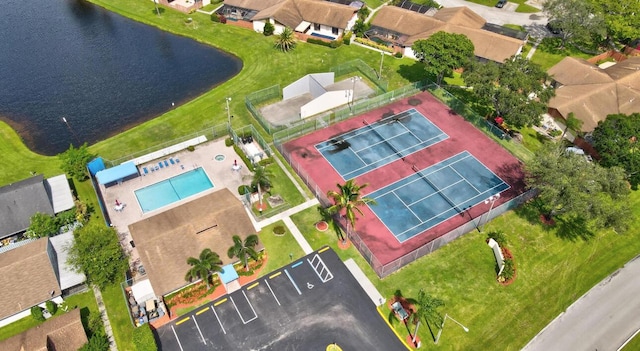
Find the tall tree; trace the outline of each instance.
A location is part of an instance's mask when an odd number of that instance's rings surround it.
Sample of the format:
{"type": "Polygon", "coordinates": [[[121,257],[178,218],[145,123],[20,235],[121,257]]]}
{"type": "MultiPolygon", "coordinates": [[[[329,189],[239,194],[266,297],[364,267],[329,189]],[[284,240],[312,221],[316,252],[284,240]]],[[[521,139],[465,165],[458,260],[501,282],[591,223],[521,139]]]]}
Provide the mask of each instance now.
{"type": "Polygon", "coordinates": [[[63,171],[79,181],[83,181],[89,178],[89,174],[86,166],[95,156],[89,152],[87,143],[86,143],[75,149],[71,144],[68,150],[58,155],[58,157],[61,162],[61,167],[63,171]]]}
{"type": "Polygon", "coordinates": [[[235,235],[232,237],[234,245],[229,248],[227,253],[229,258],[238,257],[241,261],[246,271],[249,271],[248,264],[248,259],[249,257],[255,260],[259,259],[258,258],[258,254],[255,250],[255,247],[259,244],[259,239],[257,235],[253,234],[246,237],[244,241],[237,235],[235,235]]]}
{"type": "Polygon", "coordinates": [[[640,13],[640,1],[634,0],[618,0],[614,1],[606,0],[586,0],[595,6],[597,13],[603,16],[607,31],[607,35],[610,40],[620,42],[626,44],[635,39],[640,38],[640,27],[638,24],[638,17],[640,13]]]}
{"type": "Polygon", "coordinates": [[[628,202],[629,186],[623,170],[619,167],[605,168],[595,163],[587,161],[583,156],[569,152],[550,142],[537,151],[533,159],[525,165],[527,186],[539,190],[539,198],[547,218],[558,216],[583,220],[596,229],[606,227],[621,231],[625,231],[628,225],[628,220],[631,216],[628,202]]]}
{"type": "Polygon", "coordinates": [[[564,122],[565,122],[565,127],[561,136],[562,140],[568,131],[579,132],[583,124],[583,121],[575,117],[575,114],[572,112],[570,112],[564,122]]]}
{"type": "MultiPolygon", "coordinates": [[[[333,200],[334,204],[329,209],[330,213],[335,213],[341,215],[344,210],[345,226],[348,237],[349,231],[349,225],[355,229],[356,217],[356,213],[362,215],[363,214],[359,207],[368,204],[376,204],[376,200],[366,197],[361,197],[361,191],[369,184],[357,185],[353,179],[349,179],[344,185],[337,184],[338,191],[329,190],[327,196],[333,200]]],[[[341,231],[340,234],[339,232],[340,238],[343,242],[346,240],[341,231]]]]}
{"type": "Polygon", "coordinates": [[[294,33],[292,29],[286,26],[281,33],[277,36],[275,46],[277,48],[284,52],[287,52],[294,49],[296,44],[296,41],[294,33]]]}
{"type": "Polygon", "coordinates": [[[521,128],[525,126],[540,125],[542,114],[546,112],[547,103],[554,95],[554,91],[551,86],[546,86],[545,82],[549,81],[549,75],[539,66],[522,57],[518,56],[507,60],[502,65],[494,62],[480,63],[474,63],[463,73],[463,77],[468,86],[473,86],[472,92],[482,103],[493,107],[496,115],[502,117],[506,123],[516,128],[521,128]]]}
{"type": "Polygon", "coordinates": [[[640,183],[640,113],[635,113],[630,115],[618,114],[607,116],[606,120],[599,122],[592,134],[594,145],[601,157],[600,164],[605,167],[619,166],[625,170],[630,182],[635,189],[640,183]]]}
{"type": "Polygon", "coordinates": [[[262,190],[269,191],[272,184],[270,179],[273,177],[273,173],[271,172],[265,167],[258,164],[254,167],[254,171],[251,183],[252,188],[257,189],[258,193],[260,208],[262,208],[262,190]]]}
{"type": "Polygon", "coordinates": [[[121,280],[128,266],[127,260],[121,248],[115,228],[111,227],[107,227],[102,223],[97,223],[89,224],[74,231],[74,242],[69,251],[68,261],[75,269],[84,273],[89,281],[100,288],[104,288],[107,285],[121,280]]]}
{"type": "Polygon", "coordinates": [[[200,254],[198,258],[190,257],[187,260],[187,264],[191,266],[185,276],[185,280],[190,282],[196,279],[202,279],[205,283],[208,291],[210,285],[209,283],[211,274],[215,272],[221,272],[222,268],[221,266],[222,262],[219,257],[219,255],[208,248],[205,248],[200,254]]]}
{"type": "Polygon", "coordinates": [[[444,77],[451,77],[454,69],[460,68],[465,66],[474,58],[474,45],[465,35],[449,33],[441,31],[436,33],[427,39],[417,41],[412,45],[412,49],[418,59],[425,64],[425,68],[427,73],[436,77],[436,83],[440,85],[444,77]]]}
{"type": "Polygon", "coordinates": [[[543,12],[549,17],[549,21],[557,28],[562,39],[561,46],[564,47],[567,42],[580,43],[590,42],[594,35],[600,38],[596,42],[601,42],[606,36],[606,27],[602,16],[598,13],[593,5],[587,1],[579,0],[546,0],[543,6],[543,12]]]}
{"type": "Polygon", "coordinates": [[[412,341],[415,345],[418,329],[422,320],[427,323],[432,322],[436,322],[439,326],[442,322],[442,317],[437,309],[445,305],[443,301],[432,296],[421,288],[418,294],[415,304],[418,309],[413,314],[413,321],[416,325],[412,341]]]}
{"type": "Polygon", "coordinates": [[[56,222],[55,218],[49,215],[44,213],[36,212],[30,219],[30,225],[26,233],[26,236],[32,238],[39,238],[47,236],[52,236],[58,233],[60,226],[56,222]]]}

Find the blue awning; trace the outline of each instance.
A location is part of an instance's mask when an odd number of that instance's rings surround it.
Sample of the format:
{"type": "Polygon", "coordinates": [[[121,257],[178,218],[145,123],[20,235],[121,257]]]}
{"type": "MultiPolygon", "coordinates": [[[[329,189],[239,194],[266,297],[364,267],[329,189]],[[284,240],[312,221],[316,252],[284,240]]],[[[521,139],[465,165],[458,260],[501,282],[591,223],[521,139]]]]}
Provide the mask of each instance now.
{"type": "Polygon", "coordinates": [[[103,185],[117,182],[122,180],[130,176],[138,174],[138,170],[133,162],[128,162],[123,164],[110,168],[100,171],[96,173],[96,177],[99,183],[103,185]]]}
{"type": "Polygon", "coordinates": [[[219,272],[219,274],[221,281],[225,284],[229,283],[235,280],[239,279],[239,277],[232,264],[230,264],[223,267],[222,268],[222,272],[219,272]]]}
{"type": "Polygon", "coordinates": [[[105,166],[102,158],[99,157],[94,159],[87,164],[87,168],[88,168],[92,176],[95,176],[98,172],[103,170],[106,168],[105,166]]]}

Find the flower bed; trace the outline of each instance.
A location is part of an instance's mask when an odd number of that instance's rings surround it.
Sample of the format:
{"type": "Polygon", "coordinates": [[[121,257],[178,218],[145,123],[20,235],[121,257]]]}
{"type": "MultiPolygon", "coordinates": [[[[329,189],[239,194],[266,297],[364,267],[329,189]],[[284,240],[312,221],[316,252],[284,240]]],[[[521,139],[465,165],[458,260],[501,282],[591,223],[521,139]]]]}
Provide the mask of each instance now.
{"type": "Polygon", "coordinates": [[[323,232],[327,230],[328,228],[328,223],[325,221],[320,221],[316,223],[315,226],[317,230],[323,232]]]}

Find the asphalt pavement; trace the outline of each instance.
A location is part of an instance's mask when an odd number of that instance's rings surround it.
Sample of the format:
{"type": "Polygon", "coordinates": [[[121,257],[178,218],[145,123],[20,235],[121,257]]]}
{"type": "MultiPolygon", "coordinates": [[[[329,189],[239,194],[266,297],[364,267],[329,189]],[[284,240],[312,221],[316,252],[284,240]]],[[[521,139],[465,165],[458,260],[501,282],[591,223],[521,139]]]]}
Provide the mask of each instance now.
{"type": "Polygon", "coordinates": [[[444,7],[453,7],[466,6],[487,20],[487,22],[500,25],[509,24],[513,24],[525,26],[540,27],[544,27],[547,22],[547,18],[542,12],[534,13],[519,13],[515,12],[516,4],[508,3],[503,8],[489,7],[462,0],[436,0],[444,7]]]}
{"type": "Polygon", "coordinates": [[[524,347],[522,351],[584,350],[616,351],[640,329],[640,278],[640,259],[637,257],[602,281],[570,306],[546,327],[524,347]]]}

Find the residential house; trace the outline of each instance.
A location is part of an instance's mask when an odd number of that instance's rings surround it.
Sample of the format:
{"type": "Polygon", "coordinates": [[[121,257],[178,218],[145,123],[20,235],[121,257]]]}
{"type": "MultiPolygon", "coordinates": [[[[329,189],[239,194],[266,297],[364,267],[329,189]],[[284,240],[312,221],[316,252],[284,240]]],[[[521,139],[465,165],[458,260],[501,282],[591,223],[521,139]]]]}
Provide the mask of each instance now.
{"type": "Polygon", "coordinates": [[[86,279],[84,275],[76,272],[66,265],[66,251],[73,239],[73,234],[71,232],[57,236],[55,240],[46,237],[35,240],[26,240],[3,247],[0,253],[0,327],[30,315],[30,308],[37,305],[44,307],[46,302],[51,300],[58,304],[63,302],[62,296],[68,292],[83,284],[86,279]]]}
{"type": "Polygon", "coordinates": [[[82,324],[81,317],[79,309],[74,309],[69,312],[48,320],[40,325],[36,326],[0,342],[0,350],[7,351],[46,351],[50,350],[61,351],[76,351],[88,342],[86,334],[82,324]]]}
{"type": "Polygon", "coordinates": [[[344,32],[350,30],[357,20],[357,12],[363,4],[357,1],[354,6],[319,0],[268,0],[264,1],[250,0],[225,0],[224,7],[219,11],[229,19],[251,22],[255,31],[263,33],[266,22],[274,25],[274,34],[282,33],[285,27],[289,27],[297,33],[315,37],[333,40],[341,37],[344,32]]]}
{"type": "Polygon", "coordinates": [[[30,178],[1,187],[0,188],[0,239],[2,239],[24,233],[30,225],[30,219],[37,212],[52,215],[71,209],[75,206],[70,187],[65,175],[61,175],[46,179],[41,175],[37,175],[30,178]]]}
{"type": "Polygon", "coordinates": [[[129,230],[138,251],[142,263],[156,296],[163,296],[189,284],[184,277],[191,267],[186,263],[189,257],[198,257],[202,250],[208,248],[219,254],[223,264],[238,262],[237,258],[229,258],[226,253],[233,244],[232,235],[238,235],[243,239],[256,231],[241,201],[225,188],[129,225],[129,230]]]}
{"type": "Polygon", "coordinates": [[[593,131],[599,122],[605,120],[609,114],[625,114],[640,113],[640,57],[632,57],[603,69],[580,58],[567,57],[547,71],[553,80],[555,88],[555,96],[549,101],[548,112],[552,117],[565,119],[572,111],[576,118],[582,121],[582,132],[588,132],[593,131]]]}
{"type": "Polygon", "coordinates": [[[509,31],[503,30],[497,30],[496,26],[488,24],[482,17],[466,7],[441,8],[432,16],[393,6],[385,6],[380,9],[371,22],[371,27],[367,34],[370,39],[383,43],[406,56],[415,59],[416,55],[410,47],[417,41],[426,39],[438,32],[443,31],[448,33],[463,34],[473,43],[475,56],[481,60],[488,60],[501,63],[513,56],[520,53],[525,43],[526,36],[515,35],[511,36],[503,35],[509,31]]]}

